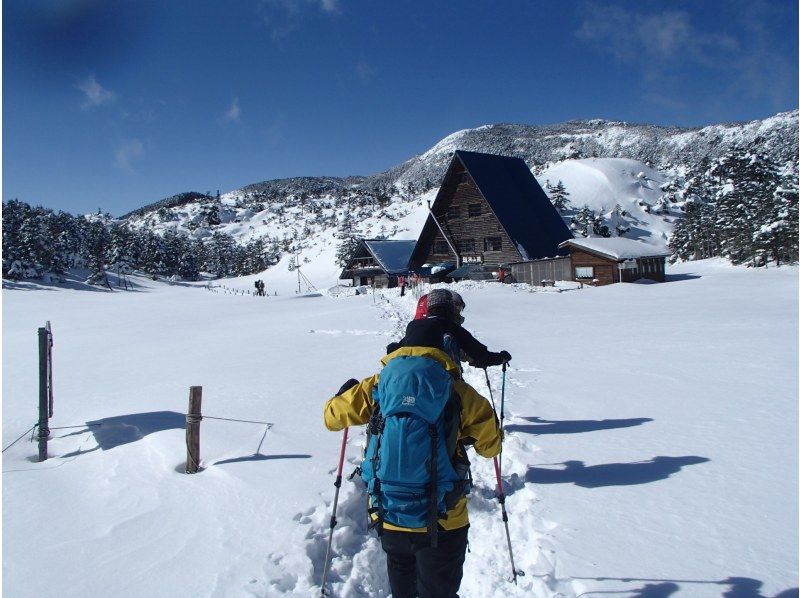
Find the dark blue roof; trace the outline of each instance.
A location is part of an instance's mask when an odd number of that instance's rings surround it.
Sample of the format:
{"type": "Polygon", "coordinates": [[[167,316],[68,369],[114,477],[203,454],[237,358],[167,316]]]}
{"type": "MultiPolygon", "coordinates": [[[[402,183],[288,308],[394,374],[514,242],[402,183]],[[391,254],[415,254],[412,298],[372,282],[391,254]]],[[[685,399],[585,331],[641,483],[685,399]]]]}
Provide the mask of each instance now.
{"type": "Polygon", "coordinates": [[[405,274],[408,269],[408,262],[417,240],[383,240],[365,239],[363,242],[368,250],[386,273],[392,275],[405,274]]]}
{"type": "Polygon", "coordinates": [[[565,253],[557,247],[561,242],[574,237],[523,160],[518,158],[457,150],[454,155],[460,160],[491,207],[501,224],[524,259],[537,259],[565,253]]]}

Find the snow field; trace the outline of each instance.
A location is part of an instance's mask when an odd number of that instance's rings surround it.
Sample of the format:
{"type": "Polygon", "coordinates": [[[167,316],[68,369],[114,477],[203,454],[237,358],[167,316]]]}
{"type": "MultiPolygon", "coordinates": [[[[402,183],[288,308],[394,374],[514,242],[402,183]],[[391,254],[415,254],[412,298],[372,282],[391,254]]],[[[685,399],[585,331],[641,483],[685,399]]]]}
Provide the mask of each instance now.
{"type": "MultiPolygon", "coordinates": [[[[323,430],[321,405],[347,379],[376,373],[386,344],[400,335],[416,301],[393,290],[357,297],[344,292],[315,297],[243,297],[137,279],[138,292],[85,292],[70,290],[3,290],[3,447],[35,422],[37,389],[36,328],[51,319],[55,335],[55,427],[102,421],[105,426],[54,431],[48,462],[32,463],[35,446],[23,440],[3,454],[4,593],[30,597],[57,590],[65,596],[214,596],[308,596],[319,592],[341,435],[323,430]],[[206,415],[272,422],[274,426],[205,420],[201,428],[202,474],[180,474],[185,457],[183,422],[190,384],[204,387],[203,411],[206,415]]],[[[507,349],[514,355],[507,374],[503,466],[510,530],[517,566],[527,573],[513,586],[491,462],[474,455],[470,541],[461,596],[502,596],[790,596],[797,583],[797,267],[754,271],[710,261],[672,267],[668,284],[634,284],[534,293],[524,286],[466,282],[455,286],[467,302],[465,326],[492,350],[507,349]]],[[[337,596],[389,596],[383,555],[374,533],[366,533],[365,495],[357,482],[342,482],[330,578],[337,596]]],[[[351,431],[344,474],[360,463],[363,432],[351,431]]],[[[467,368],[466,380],[488,397],[484,372],[467,368]]],[[[501,371],[490,367],[490,380],[499,409],[501,371]]],[[[250,289],[250,278],[225,283],[250,289]]],[[[292,288],[290,276],[272,283],[292,288]]]]}

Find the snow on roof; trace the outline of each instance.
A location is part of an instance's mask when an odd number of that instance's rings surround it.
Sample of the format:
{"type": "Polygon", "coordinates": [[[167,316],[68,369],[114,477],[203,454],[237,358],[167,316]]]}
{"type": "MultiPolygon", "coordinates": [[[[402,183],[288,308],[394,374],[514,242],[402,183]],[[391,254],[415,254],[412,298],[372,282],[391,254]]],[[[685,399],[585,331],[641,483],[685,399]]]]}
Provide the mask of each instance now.
{"type": "Polygon", "coordinates": [[[388,274],[398,274],[406,272],[408,268],[408,262],[417,240],[373,240],[363,240],[368,250],[388,274]]]}
{"type": "Polygon", "coordinates": [[[603,255],[616,260],[632,259],[648,257],[668,257],[671,253],[660,248],[638,241],[621,237],[604,238],[599,236],[589,238],[578,238],[565,241],[559,247],[572,246],[603,255]]]}

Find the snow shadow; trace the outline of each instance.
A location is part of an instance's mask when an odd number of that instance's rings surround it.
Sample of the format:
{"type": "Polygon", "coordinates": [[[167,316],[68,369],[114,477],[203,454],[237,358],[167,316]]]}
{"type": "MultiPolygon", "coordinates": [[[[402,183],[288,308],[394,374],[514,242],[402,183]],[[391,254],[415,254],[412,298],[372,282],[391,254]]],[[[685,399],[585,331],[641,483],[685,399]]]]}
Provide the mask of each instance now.
{"type": "Polygon", "coordinates": [[[517,424],[511,424],[504,427],[505,431],[527,433],[536,435],[549,434],[573,434],[612,429],[624,428],[637,426],[654,420],[650,418],[610,419],[598,420],[567,420],[563,421],[547,420],[537,417],[524,417],[524,419],[537,425],[517,424]]]}
{"type": "Polygon", "coordinates": [[[675,282],[680,281],[695,280],[703,277],[697,274],[683,273],[681,274],[665,274],[665,282],[675,282]]]}
{"type": "Polygon", "coordinates": [[[234,463],[256,461],[265,461],[283,459],[304,459],[311,458],[311,455],[307,454],[286,454],[266,455],[258,453],[248,456],[240,457],[222,460],[211,463],[208,465],[220,465],[234,463]]]}
{"type": "Polygon", "coordinates": [[[640,582],[655,582],[646,584],[642,587],[637,589],[604,590],[595,593],[620,594],[626,594],[633,598],[667,598],[682,588],[680,584],[695,585],[693,584],[727,586],[720,595],[724,598],[798,598],[798,588],[791,588],[780,592],[773,596],[762,594],[760,590],[764,583],[759,580],[745,577],[731,577],[721,580],[652,579],[599,577],[595,578],[583,577],[576,577],[572,579],[591,580],[603,582],[614,581],[625,583],[640,582]]]}
{"type": "Polygon", "coordinates": [[[131,414],[90,421],[86,422],[88,428],[65,435],[70,436],[84,434],[88,431],[91,431],[98,446],[102,450],[109,450],[119,446],[137,441],[152,433],[168,430],[185,428],[186,414],[169,411],[157,411],[131,414]]]}
{"type": "Polygon", "coordinates": [[[627,463],[614,463],[591,466],[587,466],[581,461],[574,460],[563,462],[563,469],[551,469],[539,467],[529,467],[525,475],[525,481],[529,483],[544,484],[571,483],[584,488],[591,488],[645,484],[665,479],[678,472],[685,466],[699,464],[711,461],[707,458],[695,456],[671,457],[659,456],[646,461],[627,463]]]}
{"type": "Polygon", "coordinates": [[[115,291],[141,292],[147,289],[128,276],[126,281],[121,283],[120,279],[114,272],[107,272],[107,277],[111,288],[105,285],[101,286],[87,284],[85,281],[90,272],[77,270],[69,273],[59,279],[54,275],[49,275],[36,279],[10,280],[3,280],[1,288],[11,290],[45,290],[50,291],[66,289],[71,290],[108,293],[115,291]]]}

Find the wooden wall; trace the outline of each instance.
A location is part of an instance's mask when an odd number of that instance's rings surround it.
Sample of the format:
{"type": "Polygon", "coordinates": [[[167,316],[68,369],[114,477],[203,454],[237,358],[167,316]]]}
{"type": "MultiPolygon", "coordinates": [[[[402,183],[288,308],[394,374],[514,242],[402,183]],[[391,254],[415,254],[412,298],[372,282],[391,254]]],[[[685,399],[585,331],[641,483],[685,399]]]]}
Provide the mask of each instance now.
{"type": "Polygon", "coordinates": [[[516,282],[527,283],[536,286],[541,285],[544,280],[562,281],[567,280],[574,280],[574,272],[571,265],[571,258],[567,256],[563,257],[520,262],[511,264],[511,274],[516,282]]]}
{"type": "Polygon", "coordinates": [[[665,282],[665,262],[666,258],[660,257],[662,258],[641,258],[637,260],[638,270],[638,277],[654,280],[660,282],[665,282]]]}
{"type": "MultiPolygon", "coordinates": [[[[612,284],[620,281],[618,264],[615,260],[599,256],[573,247],[571,248],[572,272],[574,280],[578,280],[575,274],[575,267],[594,267],[594,278],[598,280],[598,285],[612,284]]],[[[622,270],[622,282],[631,282],[643,278],[654,280],[660,282],[665,282],[665,258],[661,257],[637,258],[637,270],[627,269],[622,270]]]]}
{"type": "MultiPolygon", "coordinates": [[[[468,174],[461,168],[456,168],[444,184],[444,192],[450,194],[450,198],[445,195],[437,208],[436,218],[459,250],[466,264],[470,257],[479,258],[481,263],[498,266],[498,265],[520,260],[521,256],[505,232],[486,201],[468,174]],[[499,251],[484,251],[484,240],[488,237],[500,237],[501,247],[499,251]],[[481,204],[481,215],[469,217],[469,208],[471,204],[481,204]],[[474,241],[475,251],[467,251],[458,245],[469,240],[474,241]],[[458,216],[452,218],[450,208],[455,208],[458,212],[458,216]]],[[[424,261],[431,262],[455,261],[455,257],[450,249],[445,252],[436,252],[438,242],[446,242],[438,228],[428,255],[424,261]]]]}
{"type": "Polygon", "coordinates": [[[597,284],[602,285],[611,284],[618,281],[617,261],[595,255],[572,247],[571,249],[572,271],[574,280],[586,281],[586,279],[578,279],[575,275],[575,268],[580,267],[594,267],[594,279],[598,280],[597,284]]]}

